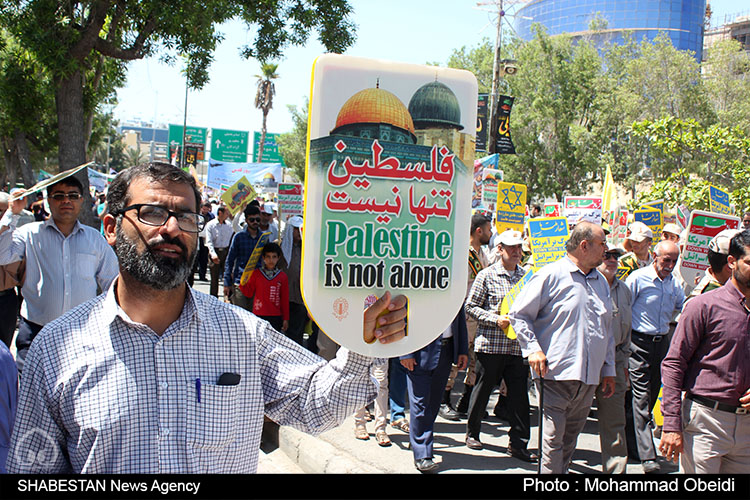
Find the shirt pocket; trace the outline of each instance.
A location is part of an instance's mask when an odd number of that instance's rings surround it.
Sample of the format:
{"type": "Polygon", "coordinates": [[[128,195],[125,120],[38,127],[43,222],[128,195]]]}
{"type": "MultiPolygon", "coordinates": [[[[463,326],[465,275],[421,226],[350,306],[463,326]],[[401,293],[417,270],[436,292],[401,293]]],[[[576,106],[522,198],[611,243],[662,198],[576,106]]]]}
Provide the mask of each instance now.
{"type": "Polygon", "coordinates": [[[75,256],[76,266],[76,274],[75,278],[84,280],[93,281],[95,278],[97,266],[97,256],[93,254],[80,253],[75,256]]]}
{"type": "Polygon", "coordinates": [[[239,385],[219,385],[205,384],[200,387],[200,402],[196,390],[195,383],[191,381],[188,393],[193,395],[188,398],[186,425],[186,439],[188,445],[201,450],[220,451],[234,442],[236,438],[237,426],[237,404],[239,385]]]}

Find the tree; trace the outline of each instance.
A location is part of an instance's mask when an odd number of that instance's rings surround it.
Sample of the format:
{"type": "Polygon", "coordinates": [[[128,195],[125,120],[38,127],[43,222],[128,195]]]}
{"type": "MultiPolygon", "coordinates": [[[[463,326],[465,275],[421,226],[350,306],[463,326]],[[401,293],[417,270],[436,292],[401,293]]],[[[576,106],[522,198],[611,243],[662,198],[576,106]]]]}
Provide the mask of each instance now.
{"type": "MultiPolygon", "coordinates": [[[[463,46],[459,49],[454,49],[447,61],[447,66],[451,68],[465,69],[473,73],[477,79],[479,93],[491,93],[493,74],[494,48],[489,38],[485,38],[474,47],[470,48],[463,46]]],[[[440,65],[439,63],[433,62],[432,65],[440,65]]]]}
{"type": "MultiPolygon", "coordinates": [[[[64,170],[85,162],[87,157],[87,97],[95,96],[98,91],[96,76],[89,81],[86,68],[97,68],[99,63],[115,65],[102,68],[101,75],[106,75],[129,61],[160,53],[168,61],[174,60],[176,54],[184,54],[188,61],[188,85],[198,90],[206,83],[213,52],[222,36],[217,30],[217,25],[237,16],[257,33],[253,45],[242,48],[242,55],[265,60],[279,57],[286,46],[304,44],[311,30],[317,30],[319,39],[328,50],[341,52],[354,42],[354,25],[346,18],[352,10],[347,0],[317,0],[313,3],[285,0],[252,1],[206,0],[199,2],[186,2],[179,0],[97,0],[60,2],[56,0],[0,0],[1,22],[10,28],[24,47],[36,56],[53,80],[57,119],[59,168],[64,170]]],[[[79,178],[88,187],[88,180],[84,173],[79,178]]]]}
{"type": "Polygon", "coordinates": [[[254,104],[256,108],[261,110],[263,115],[262,128],[259,143],[259,149],[257,153],[257,161],[262,162],[264,148],[267,129],[267,116],[273,105],[273,98],[275,94],[275,86],[273,80],[278,78],[279,76],[276,72],[278,64],[262,62],[261,65],[261,75],[255,75],[257,79],[257,89],[254,104]]]}
{"type": "Polygon", "coordinates": [[[703,66],[704,72],[704,83],[710,104],[720,124],[730,127],[738,126],[750,135],[750,54],[743,50],[742,45],[734,39],[721,41],[706,50],[707,56],[703,66]]]}
{"type": "Polygon", "coordinates": [[[722,187],[730,192],[730,201],[739,207],[750,207],[750,137],[739,127],[730,128],[717,124],[705,126],[693,119],[683,120],[669,116],[655,121],[646,120],[632,124],[632,133],[648,140],[649,144],[667,157],[685,157],[703,166],[700,173],[689,172],[673,164],[673,172],[666,180],[656,183],[652,189],[640,195],[639,200],[662,199],[671,204],[685,204],[692,209],[705,209],[708,205],[708,186],[712,184],[722,187]]]}
{"type": "Polygon", "coordinates": [[[137,145],[136,148],[128,148],[125,153],[126,167],[133,167],[139,165],[145,161],[145,155],[137,145]]]}
{"type": "Polygon", "coordinates": [[[308,105],[308,99],[306,99],[304,104],[299,108],[294,105],[287,105],[289,111],[292,115],[293,125],[292,131],[282,134],[277,137],[277,141],[281,155],[287,168],[291,169],[294,176],[304,183],[305,177],[305,170],[307,139],[308,105]]]}

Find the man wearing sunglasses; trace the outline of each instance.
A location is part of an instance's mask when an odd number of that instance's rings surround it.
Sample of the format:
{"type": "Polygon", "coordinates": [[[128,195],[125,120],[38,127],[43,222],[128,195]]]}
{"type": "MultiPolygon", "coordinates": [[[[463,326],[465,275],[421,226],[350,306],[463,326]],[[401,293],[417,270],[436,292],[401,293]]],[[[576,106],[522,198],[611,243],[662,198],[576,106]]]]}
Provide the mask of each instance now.
{"type": "Polygon", "coordinates": [[[99,290],[106,290],[117,274],[117,261],[114,253],[98,231],[79,222],[78,218],[83,204],[82,185],[75,177],[71,176],[47,187],[47,197],[51,215],[47,221],[31,223],[18,228],[18,220],[26,202],[23,198],[11,202],[11,208],[0,220],[0,265],[16,262],[26,257],[26,273],[22,291],[23,301],[16,344],[18,369],[22,371],[26,354],[31,343],[42,327],[76,306],[96,296],[99,290]]]}
{"type": "MultiPolygon", "coordinates": [[[[22,376],[18,409],[7,466],[11,473],[254,473],[257,468],[264,414],[278,423],[316,434],[328,430],[374,399],[378,387],[369,374],[376,360],[341,348],[330,363],[303,348],[251,313],[194,290],[186,282],[197,254],[198,236],[204,222],[198,211],[199,196],[194,179],[181,169],[162,163],[149,163],[120,172],[108,190],[108,214],[104,217],[105,234],[119,261],[119,275],[105,293],[72,310],[43,330],[28,352],[28,371],[22,376]]],[[[385,344],[400,340],[405,335],[406,297],[385,294],[364,312],[362,336],[385,344]]]]}
{"type": "MultiPolygon", "coordinates": [[[[235,234],[231,242],[225,263],[224,278],[224,287],[223,291],[224,297],[232,303],[247,310],[252,310],[252,300],[244,296],[239,290],[241,277],[249,259],[261,237],[260,225],[261,221],[260,209],[254,205],[248,205],[243,212],[246,224],[245,229],[235,234]]],[[[262,260],[258,259],[257,267],[262,266],[262,260]]]]}

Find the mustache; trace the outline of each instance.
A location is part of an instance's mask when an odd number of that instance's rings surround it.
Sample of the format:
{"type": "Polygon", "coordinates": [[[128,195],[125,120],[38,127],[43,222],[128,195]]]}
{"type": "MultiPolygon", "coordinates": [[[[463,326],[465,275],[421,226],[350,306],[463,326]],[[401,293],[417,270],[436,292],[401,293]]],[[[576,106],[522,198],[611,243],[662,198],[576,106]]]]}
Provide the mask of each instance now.
{"type": "Polygon", "coordinates": [[[157,246],[165,244],[169,244],[177,246],[180,248],[184,256],[187,257],[188,253],[189,253],[187,248],[184,243],[177,238],[170,237],[169,235],[159,235],[147,243],[146,247],[153,256],[153,249],[157,246]]]}

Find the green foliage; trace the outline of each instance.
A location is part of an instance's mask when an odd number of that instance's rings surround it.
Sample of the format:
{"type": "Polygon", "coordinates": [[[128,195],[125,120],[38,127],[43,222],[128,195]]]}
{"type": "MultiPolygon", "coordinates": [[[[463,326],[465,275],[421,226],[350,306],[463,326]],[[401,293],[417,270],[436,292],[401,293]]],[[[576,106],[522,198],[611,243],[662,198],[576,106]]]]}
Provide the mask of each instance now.
{"type": "Polygon", "coordinates": [[[668,116],[657,120],[646,120],[632,124],[632,134],[647,139],[650,145],[667,157],[676,158],[686,158],[691,162],[701,165],[702,175],[691,173],[682,168],[677,168],[677,161],[673,166],[673,173],[665,181],[655,184],[653,188],[639,197],[639,199],[657,199],[661,197],[673,203],[686,204],[690,209],[708,208],[708,186],[712,184],[730,191],[730,202],[739,207],[750,207],[750,137],[739,127],[730,128],[717,124],[705,126],[692,119],[683,120],[668,116]]]}
{"type": "Polygon", "coordinates": [[[292,114],[293,126],[292,131],[277,136],[277,141],[281,155],[287,168],[291,169],[293,175],[303,183],[305,178],[306,145],[307,137],[308,113],[308,100],[306,99],[304,104],[299,108],[293,105],[288,105],[288,110],[292,114]]]}

